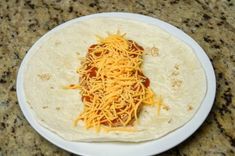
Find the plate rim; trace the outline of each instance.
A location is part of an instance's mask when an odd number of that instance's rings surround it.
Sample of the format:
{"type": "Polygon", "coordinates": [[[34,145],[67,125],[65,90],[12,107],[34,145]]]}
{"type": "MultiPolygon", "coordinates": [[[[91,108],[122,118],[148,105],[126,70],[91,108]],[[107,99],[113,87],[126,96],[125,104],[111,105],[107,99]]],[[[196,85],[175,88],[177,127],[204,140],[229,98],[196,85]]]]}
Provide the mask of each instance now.
{"type": "Polygon", "coordinates": [[[129,155],[133,154],[138,155],[149,155],[158,154],[170,149],[174,147],[182,142],[188,138],[200,127],[207,117],[210,112],[214,102],[216,90],[216,80],[214,70],[209,58],[208,57],[205,52],[197,42],[183,31],[168,23],[153,17],[143,15],[134,13],[118,12],[107,12],[105,13],[101,13],[93,14],[76,18],[68,21],[57,26],[46,33],[37,40],[31,47],[28,51],[23,60],[18,71],[16,85],[16,89],[18,101],[22,112],[29,123],[40,135],[50,142],[59,147],[63,149],[76,154],[89,155],[129,155]],[[75,142],[67,141],[58,136],[49,130],[40,125],[33,116],[34,116],[30,111],[29,105],[27,104],[24,93],[23,81],[24,71],[28,62],[30,58],[34,53],[33,51],[37,44],[41,42],[48,36],[54,32],[62,29],[67,26],[87,19],[93,18],[96,17],[116,17],[138,21],[157,26],[189,45],[193,50],[199,61],[203,67],[207,80],[207,91],[205,96],[200,106],[197,111],[194,115],[191,120],[181,127],[160,138],[156,140],[145,142],[144,143],[128,145],[128,148],[120,144],[113,146],[118,149],[126,148],[124,152],[120,153],[121,151],[117,153],[117,152],[109,150],[102,153],[101,150],[110,143],[91,143],[75,142]],[[162,145],[158,148],[157,143],[167,143],[162,145]],[[129,147],[134,148],[131,150],[133,151],[128,151],[129,147]],[[93,150],[89,150],[91,145],[93,146],[93,150]],[[132,150],[138,146],[137,151],[132,150]],[[179,135],[183,132],[183,136],[179,135]],[[167,140],[171,140],[170,144],[167,140]],[[87,150],[82,149],[87,147],[87,150]],[[143,147],[140,150],[139,147],[143,147]]]}

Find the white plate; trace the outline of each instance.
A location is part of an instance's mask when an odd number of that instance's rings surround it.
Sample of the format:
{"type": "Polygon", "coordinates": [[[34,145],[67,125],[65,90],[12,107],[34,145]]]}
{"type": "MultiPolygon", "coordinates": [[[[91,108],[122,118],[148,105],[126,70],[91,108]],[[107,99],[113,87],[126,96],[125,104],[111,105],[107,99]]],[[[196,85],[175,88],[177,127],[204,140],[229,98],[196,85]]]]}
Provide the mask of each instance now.
{"type": "Polygon", "coordinates": [[[28,52],[23,61],[20,67],[17,78],[17,95],[18,99],[21,109],[25,116],[28,121],[35,130],[42,136],[54,144],[66,150],[77,154],[86,155],[97,155],[95,156],[104,155],[110,155],[114,156],[119,155],[136,155],[134,156],[143,155],[151,155],[160,153],[169,149],[177,145],[186,139],[192,134],[196,131],[206,118],[210,111],[215,97],[216,84],[214,72],[212,65],[209,59],[201,47],[190,37],[182,31],[171,25],[167,23],[157,19],[150,17],[137,14],[127,13],[100,13],[86,16],[74,19],[58,26],[46,34],[37,41],[28,52]],[[67,26],[84,20],[93,18],[98,16],[119,17],[121,18],[130,19],[150,24],[155,25],[163,29],[176,37],[180,39],[187,44],[193,49],[195,53],[202,65],[205,71],[207,79],[207,92],[203,101],[200,107],[192,119],[182,127],[159,139],[142,143],[89,143],[73,142],[67,141],[63,139],[47,129],[41,126],[36,120],[31,113],[29,106],[26,101],[24,93],[23,84],[24,75],[23,75],[26,65],[34,51],[34,47],[42,41],[45,37],[49,35],[53,32],[58,31],[63,28],[67,26]]]}

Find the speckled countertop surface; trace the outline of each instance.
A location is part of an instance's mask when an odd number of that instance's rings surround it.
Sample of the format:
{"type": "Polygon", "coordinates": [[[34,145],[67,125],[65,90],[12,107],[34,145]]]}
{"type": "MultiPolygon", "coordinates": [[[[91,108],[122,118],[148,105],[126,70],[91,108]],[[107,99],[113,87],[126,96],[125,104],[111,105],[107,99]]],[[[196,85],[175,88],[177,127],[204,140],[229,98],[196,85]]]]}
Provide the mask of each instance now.
{"type": "Polygon", "coordinates": [[[81,16],[99,12],[108,12],[119,11],[139,13],[155,17],[170,23],[178,27],[183,30],[196,40],[204,49],[210,58],[215,69],[217,81],[217,91],[215,103],[212,110],[205,123],[188,139],[176,147],[162,154],[163,155],[177,155],[181,156],[202,155],[235,155],[235,74],[235,1],[231,0],[190,0],[161,0],[157,1],[153,0],[119,1],[115,0],[109,1],[102,0],[72,1],[68,1],[54,0],[56,1],[38,0],[33,2],[20,0],[1,0],[0,3],[0,156],[11,155],[73,155],[55,146],[44,139],[30,126],[24,117],[19,107],[16,96],[16,77],[19,66],[27,51],[37,39],[57,25],[74,18],[81,16]]]}

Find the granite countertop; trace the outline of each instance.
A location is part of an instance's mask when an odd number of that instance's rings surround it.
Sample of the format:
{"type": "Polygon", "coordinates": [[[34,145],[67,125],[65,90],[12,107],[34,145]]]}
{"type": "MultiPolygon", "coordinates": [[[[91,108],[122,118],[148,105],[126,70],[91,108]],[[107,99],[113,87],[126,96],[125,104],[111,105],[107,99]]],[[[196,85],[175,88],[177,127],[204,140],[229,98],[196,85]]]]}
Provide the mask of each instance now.
{"type": "Polygon", "coordinates": [[[157,1],[153,0],[142,0],[120,1],[115,0],[109,1],[104,0],[70,1],[52,0],[54,1],[40,0],[34,2],[17,0],[1,0],[0,3],[0,155],[73,155],[53,145],[39,135],[29,124],[24,117],[17,102],[16,93],[16,81],[17,71],[21,62],[28,50],[37,39],[57,25],[74,18],[99,12],[112,12],[117,11],[138,13],[158,18],[174,25],[183,30],[198,42],[205,50],[213,64],[215,70],[217,81],[217,92],[214,106],[208,117],[202,126],[188,139],[176,147],[160,155],[177,155],[181,156],[202,155],[235,155],[235,100],[234,96],[235,92],[235,27],[235,1],[231,0],[197,0],[193,1],[181,0],[161,0],[157,1]]]}

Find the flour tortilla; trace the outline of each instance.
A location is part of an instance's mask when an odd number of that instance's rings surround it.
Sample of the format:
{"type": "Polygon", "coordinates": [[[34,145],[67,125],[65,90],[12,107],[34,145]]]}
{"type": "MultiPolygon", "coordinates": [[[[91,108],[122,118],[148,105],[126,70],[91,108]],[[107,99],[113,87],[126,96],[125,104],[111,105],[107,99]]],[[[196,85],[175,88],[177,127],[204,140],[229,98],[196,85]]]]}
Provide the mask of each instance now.
{"type": "Polygon", "coordinates": [[[34,50],[34,54],[28,63],[25,71],[24,84],[24,89],[27,100],[36,119],[43,126],[67,140],[80,141],[114,141],[137,142],[155,139],[163,136],[187,123],[193,116],[199,107],[203,99],[206,92],[206,78],[203,68],[190,47],[183,42],[168,33],[157,27],[139,22],[117,18],[101,17],[95,18],[76,23],[66,27],[47,36],[34,50]],[[81,61],[80,57],[85,57],[89,46],[96,43],[96,35],[106,37],[108,32],[114,33],[118,30],[126,34],[127,38],[133,40],[146,49],[153,47],[159,48],[159,56],[145,55],[142,67],[145,75],[150,79],[150,86],[157,96],[161,95],[165,104],[169,107],[169,110],[161,109],[160,115],[157,115],[157,110],[156,106],[144,106],[139,117],[139,122],[135,126],[136,132],[113,131],[108,133],[103,131],[97,134],[93,128],[88,130],[83,127],[84,123],[80,122],[77,127],[73,127],[73,121],[83,110],[83,104],[78,90],[69,90],[63,89],[63,86],[80,82],[76,70],[80,65],[81,61]],[[172,87],[173,81],[181,81],[180,86],[172,87]]]}

